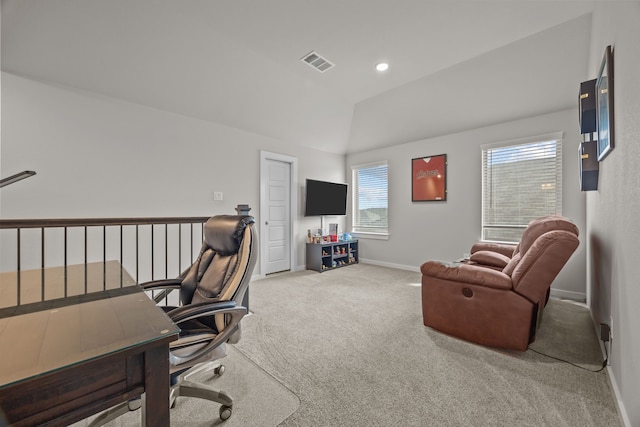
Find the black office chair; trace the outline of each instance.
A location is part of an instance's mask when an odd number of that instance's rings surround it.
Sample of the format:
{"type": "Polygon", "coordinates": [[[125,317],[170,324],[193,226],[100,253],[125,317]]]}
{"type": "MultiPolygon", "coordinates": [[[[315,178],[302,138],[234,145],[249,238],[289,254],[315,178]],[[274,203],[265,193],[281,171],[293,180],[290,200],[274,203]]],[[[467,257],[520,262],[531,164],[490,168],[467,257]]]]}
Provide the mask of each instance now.
{"type": "MultiPolygon", "coordinates": [[[[240,321],[247,312],[247,308],[241,306],[257,259],[257,239],[253,217],[246,215],[219,215],[211,218],[204,224],[204,242],[201,250],[193,265],[178,278],[150,282],[140,285],[147,291],[161,291],[153,298],[158,304],[165,300],[170,291],[179,290],[180,305],[176,307],[168,306],[162,307],[169,316],[181,329],[179,339],[171,343],[169,356],[171,380],[170,405],[174,406],[179,396],[195,397],[220,403],[219,417],[224,421],[232,415],[233,400],[229,395],[204,384],[188,381],[188,377],[202,370],[213,370],[216,375],[224,373],[224,366],[217,360],[225,356],[225,343],[236,343],[240,337],[240,321]]],[[[123,403],[98,416],[90,425],[101,425],[141,406],[140,400],[123,403]]]]}

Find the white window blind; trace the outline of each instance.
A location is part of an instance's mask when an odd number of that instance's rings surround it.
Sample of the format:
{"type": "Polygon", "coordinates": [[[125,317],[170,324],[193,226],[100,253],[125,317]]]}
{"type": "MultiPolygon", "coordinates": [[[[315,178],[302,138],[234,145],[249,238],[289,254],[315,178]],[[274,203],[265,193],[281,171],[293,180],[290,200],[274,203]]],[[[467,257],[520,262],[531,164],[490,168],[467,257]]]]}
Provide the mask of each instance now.
{"type": "Polygon", "coordinates": [[[523,230],[532,219],[549,214],[561,214],[562,200],[562,132],[514,141],[482,146],[482,240],[516,242],[520,240],[523,230]]]}
{"type": "Polygon", "coordinates": [[[388,234],[388,172],[387,161],[352,167],[353,196],[353,231],[355,232],[388,234]]]}

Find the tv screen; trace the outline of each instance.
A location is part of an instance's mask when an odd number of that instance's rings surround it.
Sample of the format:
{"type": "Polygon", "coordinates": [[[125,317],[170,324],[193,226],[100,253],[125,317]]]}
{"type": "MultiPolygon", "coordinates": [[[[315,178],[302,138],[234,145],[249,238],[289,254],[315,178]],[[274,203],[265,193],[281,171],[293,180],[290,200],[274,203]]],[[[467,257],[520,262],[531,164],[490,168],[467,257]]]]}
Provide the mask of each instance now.
{"type": "Polygon", "coordinates": [[[347,184],[336,183],[306,179],[306,186],[305,216],[342,215],[346,215],[347,189],[347,184]]]}

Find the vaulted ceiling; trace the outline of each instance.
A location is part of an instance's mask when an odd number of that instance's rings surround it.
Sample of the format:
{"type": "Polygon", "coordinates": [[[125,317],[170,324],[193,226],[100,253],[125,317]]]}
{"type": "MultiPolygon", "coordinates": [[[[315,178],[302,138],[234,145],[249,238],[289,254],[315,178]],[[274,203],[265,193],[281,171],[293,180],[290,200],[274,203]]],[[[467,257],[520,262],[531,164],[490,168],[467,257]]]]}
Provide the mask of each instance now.
{"type": "Polygon", "coordinates": [[[337,153],[356,152],[480,127],[575,106],[579,82],[586,79],[593,1],[546,0],[233,0],[2,0],[2,70],[29,78],[96,93],[269,136],[288,143],[305,145],[337,153]],[[299,60],[313,50],[336,65],[323,74],[299,60]],[[373,66],[382,59],[390,64],[389,70],[379,74],[373,66]]]}

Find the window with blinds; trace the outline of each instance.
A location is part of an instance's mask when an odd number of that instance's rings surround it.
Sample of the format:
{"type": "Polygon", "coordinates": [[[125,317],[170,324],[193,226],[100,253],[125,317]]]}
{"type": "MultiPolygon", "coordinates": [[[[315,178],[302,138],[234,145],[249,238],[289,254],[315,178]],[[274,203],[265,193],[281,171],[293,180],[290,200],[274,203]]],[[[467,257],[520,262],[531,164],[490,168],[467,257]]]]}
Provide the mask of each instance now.
{"type": "Polygon", "coordinates": [[[528,223],[538,217],[551,214],[561,214],[562,200],[562,132],[521,140],[482,146],[482,240],[509,242],[518,242],[528,223]]]}
{"type": "Polygon", "coordinates": [[[388,172],[387,161],[352,167],[352,182],[353,189],[352,193],[353,201],[353,232],[371,233],[384,234],[388,234],[388,172]]]}

